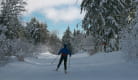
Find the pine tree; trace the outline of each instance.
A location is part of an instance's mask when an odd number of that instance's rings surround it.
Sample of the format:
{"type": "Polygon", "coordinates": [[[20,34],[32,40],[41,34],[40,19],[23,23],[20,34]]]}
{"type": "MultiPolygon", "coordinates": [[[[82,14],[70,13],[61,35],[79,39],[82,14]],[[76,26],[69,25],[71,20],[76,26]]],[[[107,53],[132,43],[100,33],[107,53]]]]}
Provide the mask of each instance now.
{"type": "Polygon", "coordinates": [[[7,26],[8,31],[5,33],[7,37],[7,38],[11,39],[18,38],[23,36],[23,30],[22,32],[23,26],[22,27],[21,23],[19,19],[20,16],[23,11],[25,11],[24,5],[25,7],[26,3],[26,2],[23,1],[25,0],[2,0],[1,5],[1,9],[0,20],[0,24],[4,26],[2,27],[7,26]]]}
{"type": "Polygon", "coordinates": [[[105,48],[105,52],[107,48],[111,48],[111,51],[120,49],[119,48],[119,32],[124,28],[132,21],[135,16],[136,4],[134,0],[83,0],[82,4],[81,5],[81,11],[85,11],[86,13],[82,23],[83,25],[84,30],[86,30],[88,34],[92,34],[97,41],[95,47],[97,50],[96,46],[101,46],[102,44],[105,48]],[[111,47],[110,39],[113,39],[115,41],[113,47],[111,47]]]}
{"type": "Polygon", "coordinates": [[[72,34],[70,30],[70,29],[69,25],[68,27],[64,33],[63,37],[62,38],[62,44],[67,44],[67,45],[71,52],[73,51],[72,45],[71,42],[72,38],[72,34]]]}
{"type": "Polygon", "coordinates": [[[83,43],[84,38],[84,34],[79,30],[75,30],[74,28],[73,36],[71,42],[73,49],[73,53],[76,53],[81,51],[83,47],[83,46],[82,43],[83,45],[82,41],[83,43]]]}
{"type": "Polygon", "coordinates": [[[10,25],[14,22],[19,20],[18,19],[22,12],[25,11],[25,7],[24,7],[26,4],[27,3],[23,0],[2,0],[1,5],[2,11],[1,9],[1,14],[0,18],[1,16],[0,23],[0,24],[9,25],[10,25]]]}
{"type": "Polygon", "coordinates": [[[47,29],[47,25],[43,23],[40,23],[36,18],[32,18],[30,22],[28,23],[27,24],[27,28],[26,26],[27,31],[26,35],[27,39],[31,40],[31,42],[32,40],[34,44],[42,43],[46,43],[48,39],[48,33],[49,31],[47,29]]]}

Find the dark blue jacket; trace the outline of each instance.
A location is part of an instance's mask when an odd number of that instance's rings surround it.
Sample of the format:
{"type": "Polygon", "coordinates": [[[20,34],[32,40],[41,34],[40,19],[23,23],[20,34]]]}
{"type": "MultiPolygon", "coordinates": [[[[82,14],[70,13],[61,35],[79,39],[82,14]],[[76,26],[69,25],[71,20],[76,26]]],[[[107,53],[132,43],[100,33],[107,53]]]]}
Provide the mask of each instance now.
{"type": "Polygon", "coordinates": [[[60,49],[60,52],[59,50],[58,54],[69,55],[71,56],[71,52],[64,46],[64,48],[60,49]]]}

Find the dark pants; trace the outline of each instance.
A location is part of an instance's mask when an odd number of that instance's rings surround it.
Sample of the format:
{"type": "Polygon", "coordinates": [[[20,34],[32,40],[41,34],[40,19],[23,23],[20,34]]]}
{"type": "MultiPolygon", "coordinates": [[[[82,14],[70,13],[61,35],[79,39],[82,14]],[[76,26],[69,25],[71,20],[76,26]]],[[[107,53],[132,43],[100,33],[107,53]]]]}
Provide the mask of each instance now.
{"type": "Polygon", "coordinates": [[[61,55],[59,63],[57,67],[58,68],[59,68],[63,60],[64,60],[64,70],[67,70],[67,56],[65,56],[61,55]]]}

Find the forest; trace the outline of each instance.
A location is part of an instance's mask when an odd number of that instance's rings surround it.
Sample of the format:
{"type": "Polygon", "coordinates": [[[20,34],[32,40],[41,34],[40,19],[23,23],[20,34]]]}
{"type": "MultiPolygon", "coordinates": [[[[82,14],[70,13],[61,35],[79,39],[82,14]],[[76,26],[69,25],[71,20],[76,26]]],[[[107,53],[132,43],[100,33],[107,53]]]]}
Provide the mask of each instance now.
{"type": "MultiPolygon", "coordinates": [[[[138,35],[137,37],[138,31],[138,4],[137,0],[82,0],[82,2],[80,5],[80,12],[85,14],[81,24],[83,31],[78,29],[74,29],[74,31],[71,31],[70,28],[71,26],[68,25],[66,30],[63,35],[62,38],[59,38],[56,31],[51,32],[46,28],[51,27],[44,22],[39,21],[36,17],[32,17],[29,22],[24,23],[21,19],[23,17],[22,13],[26,11],[25,6],[28,5],[26,1],[22,0],[1,0],[0,4],[0,64],[7,63],[9,59],[11,56],[15,56],[22,60],[22,58],[30,56],[32,57],[36,57],[39,53],[44,53],[42,52],[48,51],[53,54],[57,54],[58,50],[62,47],[63,44],[67,44],[72,53],[75,54],[83,51],[88,52],[90,56],[91,55],[95,54],[98,52],[105,52],[107,53],[117,51],[123,51],[126,53],[127,59],[137,59],[138,57],[138,49],[137,51],[138,45],[138,35]]],[[[76,24],[76,27],[78,27],[78,24],[76,24]]]]}

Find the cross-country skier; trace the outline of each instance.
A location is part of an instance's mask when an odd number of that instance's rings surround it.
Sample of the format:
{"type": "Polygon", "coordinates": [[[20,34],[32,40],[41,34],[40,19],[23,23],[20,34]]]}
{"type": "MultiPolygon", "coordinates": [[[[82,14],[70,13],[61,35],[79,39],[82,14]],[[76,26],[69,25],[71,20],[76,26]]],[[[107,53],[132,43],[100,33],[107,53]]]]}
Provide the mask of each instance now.
{"type": "Polygon", "coordinates": [[[67,59],[69,54],[71,58],[71,53],[69,49],[68,49],[66,44],[64,44],[64,48],[61,48],[59,52],[58,51],[58,55],[61,55],[59,62],[57,66],[56,72],[57,71],[58,71],[59,68],[63,60],[64,60],[64,70],[66,74],[67,72],[67,59]]]}

